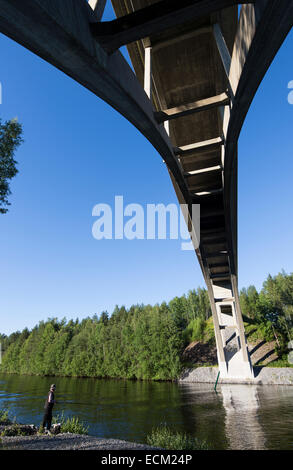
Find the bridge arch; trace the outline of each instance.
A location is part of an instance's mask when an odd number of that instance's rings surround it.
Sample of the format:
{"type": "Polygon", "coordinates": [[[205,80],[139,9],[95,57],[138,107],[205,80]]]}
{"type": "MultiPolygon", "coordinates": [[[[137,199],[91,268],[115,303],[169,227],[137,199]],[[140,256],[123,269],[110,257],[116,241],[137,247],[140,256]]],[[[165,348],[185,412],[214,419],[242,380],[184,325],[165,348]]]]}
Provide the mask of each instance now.
{"type": "Polygon", "coordinates": [[[238,139],[244,120],[257,89],[274,57],[292,26],[293,2],[286,0],[264,0],[244,1],[238,20],[238,2],[234,0],[183,0],[179,2],[172,0],[118,0],[112,2],[118,19],[108,22],[100,22],[105,0],[91,0],[89,5],[85,0],[0,0],[0,31],[15,40],[64,72],[108,103],[138,128],[157,150],[165,162],[179,201],[188,205],[190,209],[187,222],[192,229],[192,202],[201,204],[200,247],[195,249],[208,290],[212,308],[220,370],[223,378],[254,378],[246,343],[238,295],[237,276],[237,156],[238,139]],[[121,45],[127,45],[134,68],[135,74],[118,50],[121,45]]]}

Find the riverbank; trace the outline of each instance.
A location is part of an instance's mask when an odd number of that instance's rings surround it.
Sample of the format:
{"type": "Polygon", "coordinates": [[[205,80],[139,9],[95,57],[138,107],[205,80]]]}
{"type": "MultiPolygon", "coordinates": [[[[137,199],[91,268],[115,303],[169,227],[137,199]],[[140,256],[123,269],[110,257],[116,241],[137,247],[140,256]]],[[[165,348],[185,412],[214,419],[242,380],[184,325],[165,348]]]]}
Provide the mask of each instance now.
{"type": "Polygon", "coordinates": [[[1,437],[0,449],[7,450],[151,450],[156,448],[147,445],[115,439],[99,438],[92,436],[81,435],[68,433],[64,434],[61,433],[54,436],[42,435],[23,436],[1,437]]]}
{"type": "MultiPolygon", "coordinates": [[[[267,367],[254,367],[255,378],[243,380],[241,379],[223,379],[220,375],[218,383],[227,384],[239,383],[241,384],[264,385],[293,385],[293,368],[277,368],[267,367]]],[[[215,383],[217,378],[218,372],[219,371],[218,367],[200,367],[193,369],[186,369],[180,377],[178,381],[180,383],[215,383]]]]}

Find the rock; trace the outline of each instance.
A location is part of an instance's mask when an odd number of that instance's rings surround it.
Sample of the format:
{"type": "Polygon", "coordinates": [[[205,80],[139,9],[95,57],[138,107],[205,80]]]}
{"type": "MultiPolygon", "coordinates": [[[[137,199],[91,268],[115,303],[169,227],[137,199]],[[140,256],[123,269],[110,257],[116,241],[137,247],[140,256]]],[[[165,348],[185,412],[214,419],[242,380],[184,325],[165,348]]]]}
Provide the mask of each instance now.
{"type": "Polygon", "coordinates": [[[277,347],[276,341],[267,342],[262,340],[257,340],[250,343],[248,339],[248,348],[251,356],[251,360],[253,365],[259,365],[260,363],[263,365],[267,365],[274,361],[278,360],[278,355],[276,352],[276,345],[277,347]]]}
{"type": "Polygon", "coordinates": [[[147,445],[139,443],[113,439],[105,439],[92,436],[83,435],[79,435],[68,433],[64,434],[60,433],[57,437],[51,438],[46,435],[23,436],[9,437],[3,437],[2,442],[6,449],[33,450],[97,450],[153,450],[158,449],[147,445]]]}
{"type": "Polygon", "coordinates": [[[61,433],[61,423],[56,423],[58,424],[54,424],[51,426],[51,430],[50,430],[52,434],[56,434],[54,435],[61,433]]]}
{"type": "Polygon", "coordinates": [[[33,425],[32,425],[11,424],[6,426],[1,427],[1,431],[2,435],[9,436],[16,436],[20,435],[27,436],[33,435],[37,433],[37,427],[33,425]]]}
{"type": "Polygon", "coordinates": [[[203,343],[198,341],[194,341],[187,346],[184,351],[182,355],[182,359],[191,363],[201,365],[217,365],[217,356],[216,347],[208,343],[203,343]]]}

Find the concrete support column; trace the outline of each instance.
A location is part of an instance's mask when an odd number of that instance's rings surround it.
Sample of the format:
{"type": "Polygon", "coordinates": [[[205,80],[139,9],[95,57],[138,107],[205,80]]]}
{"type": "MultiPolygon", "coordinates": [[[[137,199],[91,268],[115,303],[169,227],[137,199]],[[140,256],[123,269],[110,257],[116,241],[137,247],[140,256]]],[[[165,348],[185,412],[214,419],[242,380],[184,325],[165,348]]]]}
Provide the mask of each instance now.
{"type": "Polygon", "coordinates": [[[214,294],[213,293],[213,289],[209,281],[209,280],[206,281],[207,285],[209,298],[211,306],[215,335],[217,350],[218,361],[220,369],[220,371],[224,370],[226,374],[227,373],[226,362],[224,350],[224,346],[222,337],[220,329],[220,325],[219,318],[215,302],[214,294]]]}
{"type": "Polygon", "coordinates": [[[164,121],[164,127],[169,137],[170,134],[170,125],[169,121],[164,121]]]}
{"type": "MultiPolygon", "coordinates": [[[[231,289],[225,289],[227,292],[219,298],[219,293],[215,288],[214,290],[216,295],[215,300],[215,304],[217,316],[217,322],[219,326],[219,332],[221,339],[223,349],[224,361],[219,361],[219,369],[222,378],[228,379],[252,379],[254,376],[249,354],[247,347],[242,317],[240,309],[236,310],[236,304],[239,302],[238,295],[235,300],[233,286],[231,281],[231,289]]],[[[219,347],[217,341],[217,349],[219,347]]],[[[224,290],[221,291],[224,294],[224,290]]]]}
{"type": "Polygon", "coordinates": [[[150,100],[151,100],[152,94],[152,59],[151,55],[152,51],[152,49],[150,46],[145,48],[145,60],[144,81],[144,89],[150,100]]]}
{"type": "Polygon", "coordinates": [[[235,275],[231,275],[233,295],[235,300],[234,302],[235,316],[235,317],[237,324],[239,337],[242,353],[243,360],[244,362],[248,362],[250,365],[250,360],[247,348],[245,333],[242,315],[240,307],[240,305],[238,293],[238,289],[236,277],[235,275]]]}
{"type": "Polygon", "coordinates": [[[90,6],[94,12],[98,21],[101,21],[102,19],[102,18],[106,4],[106,0],[89,0],[89,2],[88,2],[90,6]]]}
{"type": "Polygon", "coordinates": [[[220,26],[219,24],[214,24],[213,27],[213,32],[216,43],[221,59],[225,72],[227,79],[228,88],[231,101],[232,99],[233,101],[234,95],[230,81],[230,77],[231,61],[232,59],[228,48],[224,37],[220,26]]]}

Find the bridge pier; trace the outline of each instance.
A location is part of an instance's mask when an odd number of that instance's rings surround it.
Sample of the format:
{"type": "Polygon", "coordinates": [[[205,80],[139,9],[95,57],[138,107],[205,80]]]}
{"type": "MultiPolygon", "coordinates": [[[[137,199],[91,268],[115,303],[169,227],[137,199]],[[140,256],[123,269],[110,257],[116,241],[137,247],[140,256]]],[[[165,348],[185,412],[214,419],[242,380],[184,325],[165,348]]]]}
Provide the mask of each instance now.
{"type": "Polygon", "coordinates": [[[214,301],[217,319],[216,322],[214,321],[215,330],[218,330],[216,336],[222,340],[217,342],[217,349],[219,368],[221,378],[225,378],[242,380],[253,379],[254,374],[246,342],[243,321],[238,298],[238,292],[234,290],[213,285],[214,301]]]}

